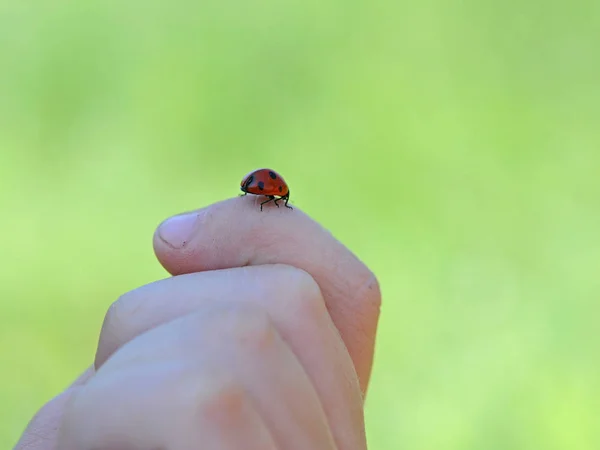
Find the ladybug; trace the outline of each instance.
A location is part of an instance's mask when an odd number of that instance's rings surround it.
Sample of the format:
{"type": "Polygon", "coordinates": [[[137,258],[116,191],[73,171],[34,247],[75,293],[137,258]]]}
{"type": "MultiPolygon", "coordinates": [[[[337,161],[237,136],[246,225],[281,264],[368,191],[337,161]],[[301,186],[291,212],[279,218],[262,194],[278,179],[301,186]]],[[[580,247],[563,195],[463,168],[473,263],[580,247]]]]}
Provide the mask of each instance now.
{"type": "Polygon", "coordinates": [[[278,208],[279,206],[277,202],[284,199],[286,208],[294,209],[288,205],[290,191],[287,184],[281,176],[273,170],[264,168],[256,170],[246,175],[241,182],[241,191],[245,193],[241,196],[248,194],[263,195],[270,198],[260,204],[261,211],[264,204],[273,201],[278,208]]]}

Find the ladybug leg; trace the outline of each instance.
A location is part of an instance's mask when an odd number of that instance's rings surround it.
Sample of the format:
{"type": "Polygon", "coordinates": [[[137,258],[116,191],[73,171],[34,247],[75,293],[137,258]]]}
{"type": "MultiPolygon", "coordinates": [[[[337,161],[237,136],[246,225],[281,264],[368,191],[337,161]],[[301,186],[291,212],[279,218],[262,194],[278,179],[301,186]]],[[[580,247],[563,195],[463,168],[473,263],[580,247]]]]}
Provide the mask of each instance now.
{"type": "Polygon", "coordinates": [[[269,199],[265,201],[260,204],[260,210],[262,211],[263,206],[264,204],[269,202],[275,200],[275,197],[273,196],[269,196],[268,195],[269,199]]]}
{"type": "Polygon", "coordinates": [[[285,197],[282,197],[282,199],[284,198],[285,200],[285,204],[283,205],[290,209],[294,209],[290,206],[288,206],[289,196],[289,192],[285,197]]]}

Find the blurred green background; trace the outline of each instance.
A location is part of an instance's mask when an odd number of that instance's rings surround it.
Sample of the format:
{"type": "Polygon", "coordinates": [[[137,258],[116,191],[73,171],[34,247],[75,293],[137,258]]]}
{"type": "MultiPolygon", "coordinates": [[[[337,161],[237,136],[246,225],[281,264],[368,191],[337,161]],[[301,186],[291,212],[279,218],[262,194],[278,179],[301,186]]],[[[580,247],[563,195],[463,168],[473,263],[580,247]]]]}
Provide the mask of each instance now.
{"type": "Polygon", "coordinates": [[[599,275],[600,65],[600,2],[428,0],[420,2],[332,0],[165,2],[0,2],[0,230],[2,234],[0,272],[0,447],[12,447],[35,410],[73,380],[91,361],[105,310],[121,293],[167,275],[154,258],[150,239],[157,224],[167,216],[237,195],[241,177],[254,168],[268,166],[282,173],[291,186],[292,203],[317,219],[371,267],[380,278],[384,299],[375,367],[366,409],[370,449],[597,449],[600,445],[599,275]]]}

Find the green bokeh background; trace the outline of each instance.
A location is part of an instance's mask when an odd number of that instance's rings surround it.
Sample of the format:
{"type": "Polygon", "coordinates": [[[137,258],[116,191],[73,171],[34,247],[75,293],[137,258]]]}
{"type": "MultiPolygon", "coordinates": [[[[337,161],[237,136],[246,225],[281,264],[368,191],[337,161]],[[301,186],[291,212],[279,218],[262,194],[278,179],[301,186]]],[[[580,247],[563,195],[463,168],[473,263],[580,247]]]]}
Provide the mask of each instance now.
{"type": "Polygon", "coordinates": [[[91,0],[84,2],[16,2],[0,2],[0,254],[0,448],[11,448],[37,408],[62,389],[91,362],[104,312],[121,293],[167,275],[154,258],[150,240],[157,223],[170,215],[237,195],[241,176],[257,167],[270,166],[283,174],[291,186],[292,202],[327,227],[378,274],[384,299],[374,372],[366,410],[370,449],[597,449],[600,444],[600,363],[599,359],[600,171],[600,3],[592,1],[399,1],[303,0],[126,2],[91,0]]]}

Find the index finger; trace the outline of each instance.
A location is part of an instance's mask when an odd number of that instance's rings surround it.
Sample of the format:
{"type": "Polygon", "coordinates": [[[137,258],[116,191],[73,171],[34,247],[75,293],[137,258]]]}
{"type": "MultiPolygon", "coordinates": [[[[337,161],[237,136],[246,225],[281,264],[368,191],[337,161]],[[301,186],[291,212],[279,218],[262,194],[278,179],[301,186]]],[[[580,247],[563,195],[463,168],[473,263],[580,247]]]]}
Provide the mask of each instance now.
{"type": "Polygon", "coordinates": [[[291,209],[264,206],[262,213],[254,196],[229,199],[199,210],[172,217],[161,224],[154,234],[154,248],[157,258],[167,271],[173,275],[254,265],[281,263],[297,267],[309,273],[318,284],[323,294],[329,312],[351,356],[364,394],[370,377],[381,298],[379,285],[375,276],[360,260],[325,229],[297,208],[291,209]]]}

